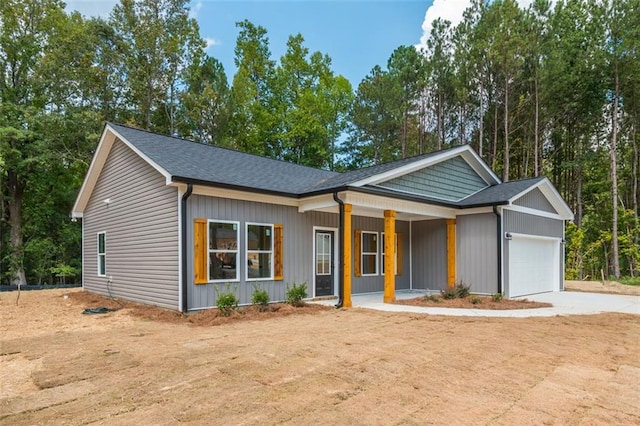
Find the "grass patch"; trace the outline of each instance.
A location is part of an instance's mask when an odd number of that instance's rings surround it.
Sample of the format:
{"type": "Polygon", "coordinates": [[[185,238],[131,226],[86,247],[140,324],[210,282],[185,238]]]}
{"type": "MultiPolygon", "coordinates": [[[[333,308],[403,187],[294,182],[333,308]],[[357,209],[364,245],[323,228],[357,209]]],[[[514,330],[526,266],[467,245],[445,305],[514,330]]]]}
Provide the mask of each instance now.
{"type": "Polygon", "coordinates": [[[632,286],[640,286],[640,277],[624,277],[619,279],[621,280],[617,281],[622,284],[632,286]]]}

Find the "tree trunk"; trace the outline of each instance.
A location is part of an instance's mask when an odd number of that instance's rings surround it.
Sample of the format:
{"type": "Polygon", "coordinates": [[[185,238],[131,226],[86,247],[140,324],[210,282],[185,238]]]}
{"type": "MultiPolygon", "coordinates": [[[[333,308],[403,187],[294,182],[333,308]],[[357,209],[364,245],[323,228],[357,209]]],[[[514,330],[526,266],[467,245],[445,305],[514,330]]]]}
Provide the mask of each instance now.
{"type": "Polygon", "coordinates": [[[537,75],[534,81],[535,87],[535,112],[534,135],[534,177],[538,177],[540,173],[539,154],[539,93],[538,80],[537,75]]]}
{"type": "Polygon", "coordinates": [[[492,151],[492,159],[491,163],[492,167],[491,167],[494,171],[496,168],[497,151],[498,137],[498,110],[497,101],[494,107],[494,133],[492,151]]]}
{"type": "Polygon", "coordinates": [[[618,64],[616,63],[614,67],[614,100],[612,115],[612,129],[611,150],[610,154],[611,158],[612,201],[612,252],[613,272],[615,279],[620,279],[619,251],[618,238],[618,199],[617,176],[617,153],[616,155],[617,146],[618,106],[620,89],[619,85],[618,64]]]}
{"type": "Polygon", "coordinates": [[[9,170],[7,174],[9,193],[8,207],[10,231],[11,259],[11,271],[12,269],[11,283],[18,286],[27,284],[23,263],[23,237],[21,224],[23,199],[25,185],[25,181],[19,177],[15,171],[9,170]]]}
{"type": "Polygon", "coordinates": [[[509,109],[508,105],[509,99],[509,87],[508,78],[509,77],[505,76],[505,84],[504,107],[504,152],[503,150],[504,155],[503,182],[509,182],[509,169],[510,165],[509,162],[510,158],[509,145],[509,109]]]}
{"type": "Polygon", "coordinates": [[[480,85],[480,100],[479,123],[479,133],[478,150],[478,154],[482,159],[483,155],[483,134],[484,128],[483,124],[484,120],[483,119],[484,115],[483,106],[483,87],[481,82],[480,85]]]}

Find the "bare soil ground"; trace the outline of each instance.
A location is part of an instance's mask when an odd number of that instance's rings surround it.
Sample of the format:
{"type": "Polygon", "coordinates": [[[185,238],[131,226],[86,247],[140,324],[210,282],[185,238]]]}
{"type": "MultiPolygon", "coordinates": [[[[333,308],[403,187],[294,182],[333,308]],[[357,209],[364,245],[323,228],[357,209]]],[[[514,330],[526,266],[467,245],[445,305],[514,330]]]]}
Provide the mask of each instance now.
{"type": "Polygon", "coordinates": [[[277,312],[265,319],[226,320],[217,325],[160,309],[128,305],[104,315],[82,315],[82,309],[103,301],[75,295],[79,290],[46,290],[23,292],[16,306],[16,293],[0,293],[0,424],[162,424],[497,424],[640,424],[640,316],[615,314],[542,318],[512,318],[450,317],[362,310],[306,309],[279,316],[277,312]]]}
{"type": "Polygon", "coordinates": [[[577,291],[603,293],[633,295],[640,295],[640,286],[625,285],[614,281],[573,281],[565,280],[565,289],[568,291],[577,291]]]}

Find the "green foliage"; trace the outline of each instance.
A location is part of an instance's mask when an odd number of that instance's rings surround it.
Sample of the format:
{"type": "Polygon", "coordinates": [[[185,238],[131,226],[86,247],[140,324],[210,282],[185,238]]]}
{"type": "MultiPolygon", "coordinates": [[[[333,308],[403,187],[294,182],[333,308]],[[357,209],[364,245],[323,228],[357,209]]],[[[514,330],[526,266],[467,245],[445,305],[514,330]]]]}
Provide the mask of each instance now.
{"type": "Polygon", "coordinates": [[[491,298],[493,302],[501,302],[503,299],[503,294],[501,293],[496,293],[492,294],[491,298]]]}
{"type": "Polygon", "coordinates": [[[424,296],[424,300],[429,302],[438,303],[441,301],[440,296],[436,294],[429,294],[424,296]]]}
{"type": "Polygon", "coordinates": [[[458,298],[463,298],[467,297],[470,293],[470,285],[466,284],[462,281],[460,281],[456,284],[455,288],[456,294],[458,298]]]}
{"type": "Polygon", "coordinates": [[[236,295],[237,288],[235,286],[232,291],[231,284],[227,283],[226,286],[226,291],[220,291],[219,285],[215,285],[215,290],[217,297],[216,305],[220,312],[223,316],[227,316],[238,307],[239,300],[236,295]]]}
{"type": "Polygon", "coordinates": [[[441,291],[441,296],[443,299],[450,300],[454,299],[458,297],[458,292],[456,288],[452,288],[448,287],[446,289],[442,290],[441,291]]]}
{"type": "Polygon", "coordinates": [[[635,276],[637,277],[624,277],[619,280],[620,283],[625,285],[636,286],[640,286],[640,276],[635,276]]]}
{"type": "Polygon", "coordinates": [[[304,306],[303,299],[307,298],[307,283],[297,284],[294,282],[291,287],[287,284],[286,297],[286,301],[293,306],[299,307],[304,306]]]}
{"type": "Polygon", "coordinates": [[[482,300],[479,296],[475,295],[470,295],[469,298],[469,302],[474,305],[476,304],[480,304],[482,301],[482,300]]]}
{"type": "Polygon", "coordinates": [[[252,303],[259,306],[260,310],[265,310],[270,302],[270,299],[267,291],[256,284],[253,284],[254,290],[252,294],[252,303]]]}
{"type": "Polygon", "coordinates": [[[58,264],[58,265],[50,269],[52,274],[59,279],[58,284],[66,284],[66,279],[69,277],[75,277],[78,273],[78,269],[66,264],[58,264]]]}

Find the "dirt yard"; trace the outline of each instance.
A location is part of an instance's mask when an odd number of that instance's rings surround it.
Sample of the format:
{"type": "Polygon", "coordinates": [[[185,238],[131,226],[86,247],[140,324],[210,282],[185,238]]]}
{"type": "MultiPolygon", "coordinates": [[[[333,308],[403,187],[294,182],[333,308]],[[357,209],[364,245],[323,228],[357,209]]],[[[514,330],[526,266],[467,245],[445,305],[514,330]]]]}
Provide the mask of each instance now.
{"type": "Polygon", "coordinates": [[[304,315],[275,316],[262,320],[228,322],[220,325],[196,325],[172,313],[159,314],[154,320],[144,319],[130,307],[103,315],[82,315],[82,298],[64,297],[70,290],[23,291],[16,307],[16,293],[0,293],[0,424],[14,425],[51,424],[179,424],[490,424],[494,425],[559,424],[640,424],[640,316],[614,314],[530,319],[449,317],[357,310],[316,310],[304,315]]]}

